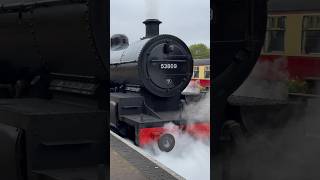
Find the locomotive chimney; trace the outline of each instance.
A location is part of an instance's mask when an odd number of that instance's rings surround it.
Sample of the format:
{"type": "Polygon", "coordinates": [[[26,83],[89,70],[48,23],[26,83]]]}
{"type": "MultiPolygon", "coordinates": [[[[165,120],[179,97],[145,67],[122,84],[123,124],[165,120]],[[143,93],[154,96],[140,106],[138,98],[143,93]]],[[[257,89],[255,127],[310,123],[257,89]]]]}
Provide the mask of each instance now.
{"type": "Polygon", "coordinates": [[[148,38],[159,35],[159,26],[162,22],[157,19],[147,19],[147,20],[143,22],[146,26],[146,34],[145,38],[148,38]]]}

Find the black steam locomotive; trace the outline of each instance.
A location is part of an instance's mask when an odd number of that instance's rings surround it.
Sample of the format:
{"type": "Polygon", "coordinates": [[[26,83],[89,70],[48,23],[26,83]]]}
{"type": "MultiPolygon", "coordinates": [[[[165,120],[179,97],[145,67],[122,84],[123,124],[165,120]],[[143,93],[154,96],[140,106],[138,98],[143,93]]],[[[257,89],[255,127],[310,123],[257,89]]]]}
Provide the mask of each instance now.
{"type": "Polygon", "coordinates": [[[143,146],[148,144],[157,139],[159,148],[164,151],[170,151],[174,146],[175,141],[173,136],[165,133],[163,126],[167,123],[172,122],[182,127],[186,125],[186,120],[181,117],[181,111],[182,107],[181,94],[191,79],[193,71],[193,61],[191,53],[185,43],[177,37],[170,35],[159,35],[159,27],[160,21],[156,19],[149,19],[144,22],[146,26],[146,36],[140,40],[129,45],[126,37],[122,35],[114,35],[111,41],[110,77],[111,83],[110,106],[110,111],[111,117],[110,122],[112,127],[122,135],[132,138],[137,145],[143,146]]]}
{"type": "Polygon", "coordinates": [[[108,13],[106,0],[77,0],[73,1],[65,0],[0,0],[0,112],[0,180],[29,180],[96,179],[103,180],[109,176],[107,171],[108,155],[107,143],[109,133],[106,133],[108,112],[107,111],[107,87],[108,71],[107,67],[109,39],[108,34],[108,13]]]}

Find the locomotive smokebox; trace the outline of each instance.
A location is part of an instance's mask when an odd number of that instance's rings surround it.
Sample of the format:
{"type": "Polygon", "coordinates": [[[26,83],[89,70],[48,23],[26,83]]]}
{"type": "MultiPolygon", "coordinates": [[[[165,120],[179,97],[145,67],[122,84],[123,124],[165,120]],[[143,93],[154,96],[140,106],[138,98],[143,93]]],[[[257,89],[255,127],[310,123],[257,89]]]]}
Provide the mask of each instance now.
{"type": "Polygon", "coordinates": [[[191,79],[193,71],[193,59],[190,51],[185,43],[177,37],[166,34],[159,35],[159,27],[161,21],[154,19],[148,19],[143,22],[146,26],[146,37],[128,45],[126,48],[118,49],[110,48],[110,79],[113,85],[111,86],[127,87],[128,91],[139,92],[146,90],[157,97],[180,97],[181,93],[188,84],[191,79]]]}
{"type": "Polygon", "coordinates": [[[149,38],[159,35],[159,26],[162,22],[157,19],[147,19],[147,20],[143,22],[146,26],[146,34],[145,38],[149,38]]]}

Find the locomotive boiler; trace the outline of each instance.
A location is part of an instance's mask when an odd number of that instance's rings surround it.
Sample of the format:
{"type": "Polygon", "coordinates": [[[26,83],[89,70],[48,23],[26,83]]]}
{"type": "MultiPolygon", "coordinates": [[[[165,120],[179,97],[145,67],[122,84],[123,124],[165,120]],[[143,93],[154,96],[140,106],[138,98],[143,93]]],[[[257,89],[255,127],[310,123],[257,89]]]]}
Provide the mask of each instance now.
{"type": "Polygon", "coordinates": [[[164,34],[159,35],[159,27],[160,21],[156,19],[149,19],[143,22],[146,26],[146,36],[140,40],[129,45],[126,37],[122,35],[114,35],[111,41],[110,75],[111,87],[110,102],[111,126],[115,129],[122,135],[132,138],[137,145],[144,146],[156,140],[157,140],[160,150],[169,151],[174,147],[174,138],[171,134],[165,133],[163,126],[167,123],[171,122],[181,127],[188,125],[181,115],[181,110],[183,105],[181,99],[181,93],[188,84],[191,79],[193,71],[193,58],[186,44],[180,39],[172,35],[164,34]]]}

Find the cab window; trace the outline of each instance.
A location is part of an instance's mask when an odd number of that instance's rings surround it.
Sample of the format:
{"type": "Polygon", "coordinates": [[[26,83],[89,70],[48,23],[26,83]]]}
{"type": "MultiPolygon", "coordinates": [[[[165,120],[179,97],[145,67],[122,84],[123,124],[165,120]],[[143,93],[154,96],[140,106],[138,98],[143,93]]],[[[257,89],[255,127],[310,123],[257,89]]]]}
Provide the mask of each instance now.
{"type": "Polygon", "coordinates": [[[285,36],[285,31],[286,17],[284,16],[269,16],[268,19],[267,27],[266,38],[264,48],[264,52],[269,53],[276,52],[280,52],[280,53],[284,52],[285,36]]]}
{"type": "Polygon", "coordinates": [[[197,66],[195,66],[193,70],[193,78],[199,78],[199,67],[197,66]]]}
{"type": "Polygon", "coordinates": [[[205,78],[208,79],[210,78],[210,66],[205,66],[205,78]]]}
{"type": "Polygon", "coordinates": [[[302,52],[305,54],[320,54],[320,15],[313,15],[311,16],[304,16],[303,21],[303,31],[302,48],[302,52]]]}

